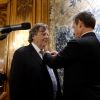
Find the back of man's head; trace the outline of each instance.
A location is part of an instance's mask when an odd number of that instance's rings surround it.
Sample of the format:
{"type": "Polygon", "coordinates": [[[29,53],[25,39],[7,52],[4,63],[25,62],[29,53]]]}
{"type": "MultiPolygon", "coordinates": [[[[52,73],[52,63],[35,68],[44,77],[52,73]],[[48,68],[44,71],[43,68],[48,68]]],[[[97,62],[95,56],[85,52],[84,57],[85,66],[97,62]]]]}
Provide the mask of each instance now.
{"type": "Polygon", "coordinates": [[[78,13],[74,18],[75,23],[78,24],[79,21],[82,21],[83,22],[85,27],[91,28],[94,29],[95,28],[96,20],[94,16],[91,12],[85,11],[78,13]]]}

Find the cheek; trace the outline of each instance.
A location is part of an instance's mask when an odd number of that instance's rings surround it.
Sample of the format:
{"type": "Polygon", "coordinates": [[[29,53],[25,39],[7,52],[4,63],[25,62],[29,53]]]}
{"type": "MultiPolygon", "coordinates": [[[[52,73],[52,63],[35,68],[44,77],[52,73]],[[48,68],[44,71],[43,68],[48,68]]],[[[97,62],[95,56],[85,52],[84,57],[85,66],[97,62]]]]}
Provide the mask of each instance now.
{"type": "Polygon", "coordinates": [[[43,38],[39,41],[43,44],[46,44],[47,43],[47,39],[43,38]]]}
{"type": "Polygon", "coordinates": [[[75,27],[74,31],[75,35],[77,33],[77,29],[75,27]]]}
{"type": "Polygon", "coordinates": [[[44,44],[48,43],[48,41],[49,40],[45,39],[43,41],[44,44]]]}
{"type": "Polygon", "coordinates": [[[79,33],[79,31],[77,27],[76,29],[75,27],[74,32],[75,37],[77,37],[79,33]]]}

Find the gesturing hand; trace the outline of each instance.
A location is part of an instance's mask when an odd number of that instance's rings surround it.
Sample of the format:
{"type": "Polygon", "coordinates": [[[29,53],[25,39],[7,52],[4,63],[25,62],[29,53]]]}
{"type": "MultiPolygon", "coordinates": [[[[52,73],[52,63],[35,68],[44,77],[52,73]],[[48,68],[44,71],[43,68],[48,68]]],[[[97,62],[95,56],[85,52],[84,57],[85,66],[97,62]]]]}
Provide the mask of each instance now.
{"type": "Polygon", "coordinates": [[[53,51],[49,52],[51,51],[46,51],[46,53],[48,53],[52,55],[53,56],[55,56],[59,53],[57,51],[53,51]]]}

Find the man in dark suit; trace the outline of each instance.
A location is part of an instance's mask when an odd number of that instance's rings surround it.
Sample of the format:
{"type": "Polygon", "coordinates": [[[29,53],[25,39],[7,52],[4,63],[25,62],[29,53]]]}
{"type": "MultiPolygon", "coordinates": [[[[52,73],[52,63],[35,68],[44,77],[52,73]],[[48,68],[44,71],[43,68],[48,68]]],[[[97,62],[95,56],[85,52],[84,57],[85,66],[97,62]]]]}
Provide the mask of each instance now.
{"type": "Polygon", "coordinates": [[[83,11],[85,12],[81,12],[74,17],[73,27],[74,29],[74,33],[76,37],[76,39],[69,41],[66,47],[58,53],[54,52],[50,53],[46,53],[44,56],[44,61],[50,66],[56,68],[64,67],[64,90],[63,88],[64,96],[64,100],[100,100],[100,44],[93,30],[95,26],[96,21],[94,15],[90,12],[83,11]]]}
{"type": "Polygon", "coordinates": [[[47,45],[49,37],[48,26],[42,23],[37,23],[37,24],[33,26],[29,33],[29,43],[31,43],[27,46],[22,47],[15,51],[12,61],[10,73],[9,85],[10,87],[10,100],[46,100],[61,100],[61,90],[59,82],[59,77],[58,79],[57,71],[55,70],[53,70],[47,66],[45,64],[43,61],[42,54],[39,52],[42,50],[44,50],[46,45],[47,45]],[[55,75],[54,73],[55,71],[55,75]]]}

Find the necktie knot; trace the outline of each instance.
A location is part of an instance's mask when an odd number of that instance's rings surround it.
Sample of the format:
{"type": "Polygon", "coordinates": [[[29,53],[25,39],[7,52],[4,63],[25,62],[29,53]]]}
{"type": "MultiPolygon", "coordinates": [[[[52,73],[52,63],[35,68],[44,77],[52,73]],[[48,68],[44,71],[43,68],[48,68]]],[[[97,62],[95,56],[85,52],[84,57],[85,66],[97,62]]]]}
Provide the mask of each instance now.
{"type": "Polygon", "coordinates": [[[40,54],[43,56],[44,55],[44,51],[42,50],[40,50],[40,54]]]}

